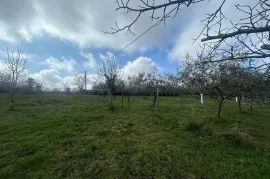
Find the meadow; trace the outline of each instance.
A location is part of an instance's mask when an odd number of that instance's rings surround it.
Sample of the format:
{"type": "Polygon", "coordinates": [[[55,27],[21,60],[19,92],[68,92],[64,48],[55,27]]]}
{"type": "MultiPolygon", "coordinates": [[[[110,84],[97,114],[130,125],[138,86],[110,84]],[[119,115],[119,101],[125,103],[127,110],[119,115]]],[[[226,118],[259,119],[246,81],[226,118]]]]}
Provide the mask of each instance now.
{"type": "Polygon", "coordinates": [[[206,99],[202,106],[199,99],[174,97],[159,97],[159,114],[154,114],[152,108],[152,97],[143,98],[138,96],[132,98],[129,105],[125,97],[123,107],[121,107],[121,96],[116,96],[114,112],[107,109],[106,97],[101,96],[79,95],[67,95],[63,94],[55,95],[16,95],[16,105],[12,111],[8,110],[8,95],[0,94],[0,178],[92,178],[218,178],[270,178],[270,106],[254,106],[253,111],[249,110],[247,104],[243,104],[243,111],[239,112],[236,101],[225,100],[222,112],[222,118],[218,121],[215,116],[216,100],[206,99]]]}

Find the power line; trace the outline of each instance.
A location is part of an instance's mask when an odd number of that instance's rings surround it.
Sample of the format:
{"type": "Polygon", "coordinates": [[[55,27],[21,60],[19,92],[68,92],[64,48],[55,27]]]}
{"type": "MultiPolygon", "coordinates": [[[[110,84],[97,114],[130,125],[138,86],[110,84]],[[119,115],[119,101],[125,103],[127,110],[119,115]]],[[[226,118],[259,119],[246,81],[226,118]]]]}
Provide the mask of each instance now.
{"type": "MultiPolygon", "coordinates": [[[[123,48],[107,59],[108,60],[109,60],[116,56],[122,52],[128,47],[136,41],[150,30],[154,27],[158,25],[158,24],[162,22],[163,19],[160,19],[160,20],[156,22],[156,23],[151,26],[136,38],[128,44],[123,48]]],[[[168,14],[171,13],[170,11],[168,14]]]]}
{"type": "Polygon", "coordinates": [[[154,27],[158,25],[159,25],[163,20],[165,25],[165,20],[175,9],[174,7],[171,11],[166,14],[164,14],[164,16],[154,24],[151,26],[136,38],[128,44],[123,48],[107,59],[108,60],[109,60],[116,56],[122,52],[128,47],[140,38],[154,27]]]}
{"type": "Polygon", "coordinates": [[[164,22],[164,26],[165,24],[165,19],[177,8],[174,8],[166,14],[164,13],[163,17],[154,24],[151,26],[136,38],[132,41],[119,51],[109,58],[106,60],[109,60],[118,55],[119,54],[128,47],[136,41],[141,37],[155,26],[159,25],[163,20],[164,22]]]}
{"type": "Polygon", "coordinates": [[[151,26],[145,31],[132,41],[119,51],[109,58],[106,60],[109,60],[118,55],[119,54],[128,47],[136,41],[150,30],[155,26],[159,24],[160,22],[161,24],[162,19],[156,22],[156,23],[151,26]]]}

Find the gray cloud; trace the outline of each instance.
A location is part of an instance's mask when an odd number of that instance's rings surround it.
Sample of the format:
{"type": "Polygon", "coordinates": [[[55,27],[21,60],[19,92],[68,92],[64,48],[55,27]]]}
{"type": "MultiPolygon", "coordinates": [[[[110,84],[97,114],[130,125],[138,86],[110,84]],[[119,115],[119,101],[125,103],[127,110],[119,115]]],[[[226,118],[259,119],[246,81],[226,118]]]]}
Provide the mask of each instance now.
{"type": "MultiPolygon", "coordinates": [[[[123,12],[114,12],[116,5],[113,0],[107,0],[106,2],[98,0],[80,0],[76,1],[72,0],[50,0],[46,1],[42,0],[19,0],[21,1],[12,0],[10,1],[2,1],[0,8],[0,24],[2,28],[0,32],[0,39],[6,41],[10,42],[27,41],[31,42],[33,36],[47,34],[54,37],[70,41],[78,45],[83,48],[87,47],[104,47],[118,49],[124,46],[136,37],[132,35],[125,35],[125,32],[113,35],[106,35],[101,31],[106,29],[116,21],[121,25],[131,22],[135,14],[130,14],[126,16],[123,16],[123,12]]],[[[185,11],[181,12],[174,20],[168,19],[166,26],[161,25],[155,28],[149,33],[132,45],[128,50],[145,50],[156,47],[161,48],[166,48],[167,44],[175,40],[173,31],[177,30],[178,32],[184,30],[186,25],[193,18],[192,14],[193,10],[189,10],[190,15],[185,16],[185,11]]],[[[150,19],[150,12],[144,15],[133,28],[133,31],[138,35],[148,28],[153,23],[150,19]]],[[[157,4],[166,0],[157,0],[157,4]]],[[[157,12],[157,15],[161,13],[163,12],[157,12]]]]}

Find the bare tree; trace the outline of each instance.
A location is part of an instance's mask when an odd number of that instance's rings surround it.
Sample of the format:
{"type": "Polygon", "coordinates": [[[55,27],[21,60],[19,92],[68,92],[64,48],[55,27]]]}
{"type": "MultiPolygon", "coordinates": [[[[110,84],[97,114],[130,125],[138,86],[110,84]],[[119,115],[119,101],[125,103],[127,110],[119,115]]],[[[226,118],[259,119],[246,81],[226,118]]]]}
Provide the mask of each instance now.
{"type": "Polygon", "coordinates": [[[85,83],[85,79],[83,75],[82,74],[78,74],[74,76],[73,79],[73,84],[77,86],[77,90],[80,92],[82,92],[84,88],[85,83]]]}
{"type": "Polygon", "coordinates": [[[214,13],[208,14],[205,20],[206,24],[202,31],[204,38],[201,39],[202,42],[205,42],[202,47],[204,53],[207,54],[203,62],[212,62],[235,61],[247,62],[249,68],[262,70],[269,71],[269,63],[262,59],[270,57],[270,9],[269,0],[254,0],[254,2],[247,2],[244,4],[236,4],[234,9],[242,14],[243,18],[239,19],[235,23],[231,19],[227,19],[225,14],[223,13],[222,8],[224,5],[226,0],[224,0],[220,6],[214,13]]]}
{"type": "Polygon", "coordinates": [[[165,90],[166,95],[168,91],[170,93],[174,96],[176,96],[176,92],[177,88],[179,85],[179,80],[175,74],[167,73],[165,73],[163,77],[163,79],[165,90]]]}
{"type": "Polygon", "coordinates": [[[64,90],[66,93],[70,93],[71,89],[69,84],[66,82],[63,83],[64,89],[64,90]]]}
{"type": "Polygon", "coordinates": [[[126,87],[125,89],[126,86],[125,81],[121,79],[117,79],[115,83],[116,83],[116,87],[115,91],[122,93],[121,94],[121,104],[123,108],[123,102],[124,94],[126,87]]]}
{"type": "Polygon", "coordinates": [[[115,83],[117,78],[119,74],[118,74],[119,72],[116,60],[115,58],[112,58],[102,61],[100,65],[99,65],[97,70],[100,77],[105,79],[107,85],[108,97],[108,108],[111,110],[115,109],[114,108],[114,100],[113,95],[116,88],[115,83]]]}
{"type": "Polygon", "coordinates": [[[151,0],[144,0],[136,1],[139,3],[135,4],[130,2],[130,0],[116,0],[117,6],[116,11],[118,11],[123,10],[123,11],[125,15],[131,13],[135,14],[135,19],[130,23],[125,26],[121,27],[119,27],[117,22],[116,22],[114,27],[110,27],[110,30],[103,31],[105,32],[103,33],[110,34],[114,34],[124,30],[126,30],[128,35],[130,33],[134,35],[134,33],[131,29],[134,24],[142,17],[145,12],[151,12],[151,20],[157,20],[159,25],[162,21],[165,25],[167,18],[171,17],[173,18],[178,14],[182,7],[188,7],[192,4],[193,4],[204,1],[209,1],[207,0],[168,0],[167,2],[160,4],[156,4],[155,0],[149,1],[151,0]],[[157,10],[162,10],[162,15],[156,15],[156,11],[159,11],[157,10]]]}
{"type": "Polygon", "coordinates": [[[161,78],[158,74],[158,70],[156,68],[151,72],[146,73],[146,74],[143,81],[144,85],[143,85],[145,89],[144,90],[145,92],[146,90],[148,94],[153,95],[154,98],[153,101],[152,105],[155,112],[158,113],[159,109],[159,105],[158,100],[160,88],[163,82],[161,78]]]}
{"type": "Polygon", "coordinates": [[[127,78],[126,85],[125,85],[128,97],[127,99],[128,101],[129,106],[130,104],[130,100],[131,96],[135,94],[137,92],[136,85],[136,80],[137,82],[136,76],[128,76],[127,78]]]}
{"type": "Polygon", "coordinates": [[[2,62],[7,74],[9,75],[9,92],[11,105],[10,109],[13,109],[15,103],[14,98],[14,94],[17,87],[18,81],[21,76],[25,71],[27,67],[27,57],[25,57],[23,50],[18,47],[16,48],[14,47],[11,52],[9,49],[3,50],[4,54],[5,52],[5,57],[2,58],[2,62]]]}
{"type": "Polygon", "coordinates": [[[44,87],[43,88],[43,84],[44,83],[40,82],[37,81],[35,85],[35,92],[39,93],[42,92],[44,87]]]}
{"type": "Polygon", "coordinates": [[[99,96],[101,93],[105,98],[107,91],[107,85],[105,84],[106,83],[98,80],[95,82],[94,83],[92,87],[92,90],[96,90],[94,91],[98,92],[99,96]],[[98,81],[100,82],[97,82],[98,81]]]}

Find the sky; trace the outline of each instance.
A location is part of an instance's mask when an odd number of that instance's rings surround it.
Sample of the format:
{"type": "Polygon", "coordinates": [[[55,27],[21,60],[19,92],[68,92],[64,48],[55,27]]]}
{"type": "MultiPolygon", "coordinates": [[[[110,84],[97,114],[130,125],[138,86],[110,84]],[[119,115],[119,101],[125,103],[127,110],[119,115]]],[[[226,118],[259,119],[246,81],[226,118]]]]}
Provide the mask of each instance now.
{"type": "MultiPolygon", "coordinates": [[[[132,28],[136,35],[128,34],[127,36],[126,31],[111,35],[102,33],[117,21],[119,26],[127,24],[133,20],[135,14],[124,15],[123,12],[115,12],[116,5],[115,0],[19,0],[0,0],[0,47],[4,49],[8,47],[11,48],[17,46],[23,49],[28,58],[28,66],[26,76],[37,79],[43,83],[45,87],[50,89],[55,88],[63,88],[64,83],[72,84],[73,76],[87,71],[88,81],[87,88],[90,89],[97,77],[96,68],[100,61],[108,58],[120,50],[156,22],[150,20],[150,13],[145,13],[132,28]]],[[[162,24],[153,28],[141,38],[134,43],[117,56],[117,60],[119,66],[126,75],[135,75],[139,72],[146,72],[157,68],[160,73],[174,73],[187,52],[194,56],[200,44],[199,40],[194,43],[194,39],[200,32],[204,24],[201,20],[203,20],[208,12],[215,10],[222,1],[208,1],[196,4],[188,8],[183,7],[176,18],[167,20],[165,25],[162,24]]],[[[223,10],[233,17],[238,16],[230,14],[231,5],[245,0],[228,0],[223,10]]],[[[166,0],[156,0],[156,5],[168,1],[166,0]]],[[[163,13],[160,11],[156,11],[157,15],[163,13]]]]}

